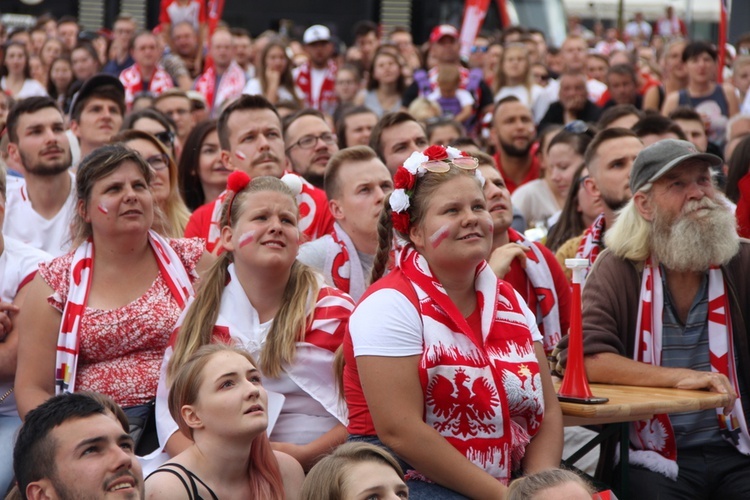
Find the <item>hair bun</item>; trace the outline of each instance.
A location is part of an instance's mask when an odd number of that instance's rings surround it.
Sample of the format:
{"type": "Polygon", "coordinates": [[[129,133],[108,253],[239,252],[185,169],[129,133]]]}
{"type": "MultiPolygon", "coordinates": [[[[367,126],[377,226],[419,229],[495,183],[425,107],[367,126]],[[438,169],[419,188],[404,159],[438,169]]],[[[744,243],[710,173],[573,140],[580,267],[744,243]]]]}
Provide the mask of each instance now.
{"type": "Polygon", "coordinates": [[[292,173],[288,173],[281,177],[281,182],[285,183],[295,196],[299,195],[302,191],[303,184],[301,178],[297,175],[292,173]]]}
{"type": "Polygon", "coordinates": [[[232,192],[237,193],[241,191],[250,183],[251,179],[249,175],[243,171],[235,170],[228,176],[227,183],[227,190],[232,192]]]}

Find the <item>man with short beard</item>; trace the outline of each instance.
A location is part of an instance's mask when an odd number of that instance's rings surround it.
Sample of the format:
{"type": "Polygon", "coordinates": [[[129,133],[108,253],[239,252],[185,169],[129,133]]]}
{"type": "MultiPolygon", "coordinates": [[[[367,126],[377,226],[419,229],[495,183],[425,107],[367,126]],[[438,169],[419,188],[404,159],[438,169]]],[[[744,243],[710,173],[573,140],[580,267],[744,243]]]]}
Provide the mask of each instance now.
{"type": "Polygon", "coordinates": [[[539,178],[540,174],[540,166],[538,157],[532,151],[536,130],[530,109],[514,96],[510,96],[500,100],[495,107],[492,124],[492,138],[496,151],[494,159],[509,191],[512,194],[518,186],[539,178]]]}
{"type": "Polygon", "coordinates": [[[324,177],[326,166],[333,155],[339,150],[337,138],[332,132],[322,113],[311,108],[307,108],[285,118],[284,122],[284,133],[285,151],[294,172],[298,174],[314,186],[321,189],[324,187],[324,177]]]}
{"type": "Polygon", "coordinates": [[[617,213],[631,198],[629,183],[631,168],[637,156],[643,148],[642,142],[631,130],[620,128],[604,129],[597,134],[587,148],[584,159],[589,175],[582,179],[583,186],[593,199],[601,198],[604,210],[583,234],[572,238],[561,245],[555,255],[563,267],[567,258],[588,259],[591,267],[604,246],[604,234],[616,221],[617,213]]]}
{"type": "MultiPolygon", "coordinates": [[[[630,431],[629,486],[632,498],[652,498],[656,490],[665,499],[700,498],[749,498],[750,489],[750,439],[747,422],[747,398],[750,385],[750,352],[747,345],[750,304],[750,245],[738,238],[733,217],[711,179],[710,168],[722,164],[719,157],[698,152],[690,142],[668,139],[643,149],[634,163],[630,179],[631,199],[605,237],[608,249],[600,255],[583,291],[583,329],[586,372],[591,382],[713,391],[730,395],[730,403],[724,408],[701,410],[671,415],[658,415],[649,421],[634,423],[630,431]]],[[[567,341],[560,344],[565,362],[567,341]]]]}
{"type": "Polygon", "coordinates": [[[9,138],[8,153],[13,162],[22,165],[25,171],[24,180],[8,188],[3,234],[45,251],[55,257],[68,252],[70,241],[69,227],[75,208],[75,179],[69,168],[71,164],[70,144],[65,131],[63,114],[50,97],[32,97],[17,102],[8,114],[7,129],[9,138]]]}

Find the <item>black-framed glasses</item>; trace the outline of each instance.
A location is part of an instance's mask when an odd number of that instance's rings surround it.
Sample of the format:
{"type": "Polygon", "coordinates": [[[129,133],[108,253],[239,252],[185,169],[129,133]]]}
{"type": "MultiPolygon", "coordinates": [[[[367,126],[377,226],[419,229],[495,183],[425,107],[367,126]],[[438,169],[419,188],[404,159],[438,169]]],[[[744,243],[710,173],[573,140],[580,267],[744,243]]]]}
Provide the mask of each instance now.
{"type": "Polygon", "coordinates": [[[154,171],[159,171],[163,170],[169,166],[169,158],[167,154],[161,153],[149,157],[144,159],[150,166],[154,171]]]}
{"type": "Polygon", "coordinates": [[[286,150],[287,152],[297,146],[303,149],[308,149],[312,148],[317,144],[318,140],[322,140],[325,144],[330,145],[337,143],[337,137],[334,133],[326,132],[322,134],[317,136],[311,135],[306,135],[301,138],[296,142],[288,147],[286,150]]]}
{"type": "Polygon", "coordinates": [[[173,146],[174,141],[175,137],[174,133],[170,131],[162,131],[164,132],[153,133],[154,137],[155,137],[164,145],[169,147],[173,146]]]}

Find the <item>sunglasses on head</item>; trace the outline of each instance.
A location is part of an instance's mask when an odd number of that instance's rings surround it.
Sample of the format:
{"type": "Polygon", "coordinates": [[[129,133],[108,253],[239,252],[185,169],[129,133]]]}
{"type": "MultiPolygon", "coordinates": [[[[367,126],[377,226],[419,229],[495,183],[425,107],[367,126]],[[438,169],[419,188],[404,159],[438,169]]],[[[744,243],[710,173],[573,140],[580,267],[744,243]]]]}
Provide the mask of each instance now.
{"type": "Polygon", "coordinates": [[[163,144],[166,146],[172,146],[175,138],[174,134],[170,131],[165,131],[152,134],[163,144]]]}
{"type": "Polygon", "coordinates": [[[477,158],[471,157],[459,157],[448,161],[438,160],[432,160],[422,163],[421,167],[430,172],[435,173],[444,173],[449,171],[451,165],[452,165],[463,170],[475,170],[478,166],[478,162],[477,158]]]}

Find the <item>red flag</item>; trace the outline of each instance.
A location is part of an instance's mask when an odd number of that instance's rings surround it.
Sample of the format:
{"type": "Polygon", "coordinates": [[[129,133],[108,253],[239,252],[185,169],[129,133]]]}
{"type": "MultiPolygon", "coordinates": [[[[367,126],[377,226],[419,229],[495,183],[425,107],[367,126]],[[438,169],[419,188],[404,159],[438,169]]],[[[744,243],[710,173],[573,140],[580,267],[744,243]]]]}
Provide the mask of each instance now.
{"type": "Polygon", "coordinates": [[[466,0],[462,24],[460,32],[460,37],[461,47],[460,52],[462,57],[468,58],[471,48],[482,25],[486,15],[490,0],[466,0]]]}
{"type": "Polygon", "coordinates": [[[727,27],[728,11],[729,11],[728,4],[728,0],[719,0],[720,4],[719,41],[718,39],[718,62],[717,79],[718,83],[722,83],[723,79],[723,73],[725,64],[726,52],[727,27]]]}
{"type": "Polygon", "coordinates": [[[225,0],[207,0],[208,27],[209,35],[210,36],[213,34],[218,24],[222,18],[225,0]]]}

